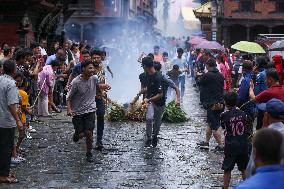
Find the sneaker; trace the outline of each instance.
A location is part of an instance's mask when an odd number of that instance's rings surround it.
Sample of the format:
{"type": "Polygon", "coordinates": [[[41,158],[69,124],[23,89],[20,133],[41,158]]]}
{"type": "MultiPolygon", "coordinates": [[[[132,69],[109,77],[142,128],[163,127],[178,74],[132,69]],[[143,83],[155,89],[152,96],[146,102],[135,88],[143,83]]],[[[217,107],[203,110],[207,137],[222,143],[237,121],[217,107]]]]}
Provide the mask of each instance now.
{"type": "Polygon", "coordinates": [[[224,152],[224,147],[216,146],[214,150],[214,152],[224,152]]]}
{"type": "Polygon", "coordinates": [[[32,139],[32,137],[29,131],[26,131],[26,138],[28,139],[32,139]]]}
{"type": "Polygon", "coordinates": [[[36,132],[36,128],[35,130],[31,125],[28,129],[29,132],[31,133],[35,133],[36,132]]]}
{"type": "Polygon", "coordinates": [[[152,141],[148,139],[145,143],[145,147],[150,147],[152,142],[152,141]]]}
{"type": "Polygon", "coordinates": [[[20,156],[17,156],[17,158],[21,161],[26,161],[26,159],[20,156]]]}
{"type": "Polygon", "coordinates": [[[204,149],[208,150],[209,148],[209,143],[203,141],[196,144],[198,145],[200,149],[204,149]]]}
{"type": "Polygon", "coordinates": [[[22,162],[22,160],[21,160],[17,157],[12,157],[11,160],[11,164],[18,164],[22,162]]]}
{"type": "Polygon", "coordinates": [[[153,137],[152,144],[153,147],[157,147],[158,142],[158,138],[157,137],[153,137]]]}
{"type": "Polygon", "coordinates": [[[80,138],[78,137],[80,136],[74,133],[73,136],[73,140],[75,143],[79,141],[80,138]]]}
{"type": "Polygon", "coordinates": [[[100,151],[102,151],[104,147],[102,143],[103,142],[97,142],[95,148],[95,150],[100,151]]]}
{"type": "Polygon", "coordinates": [[[86,153],[86,161],[91,163],[95,161],[94,160],[92,154],[93,153],[86,153]]]}

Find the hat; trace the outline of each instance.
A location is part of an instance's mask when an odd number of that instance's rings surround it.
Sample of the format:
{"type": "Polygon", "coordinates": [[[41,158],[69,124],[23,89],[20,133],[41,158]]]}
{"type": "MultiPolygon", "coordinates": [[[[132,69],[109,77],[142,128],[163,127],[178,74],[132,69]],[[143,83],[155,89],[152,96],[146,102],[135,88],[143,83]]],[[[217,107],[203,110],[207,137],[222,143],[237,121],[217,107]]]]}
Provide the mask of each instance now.
{"type": "Polygon", "coordinates": [[[274,98],[270,100],[266,103],[262,103],[257,105],[258,109],[263,110],[261,111],[265,111],[269,114],[275,117],[279,117],[284,115],[284,104],[281,100],[274,98]]]}

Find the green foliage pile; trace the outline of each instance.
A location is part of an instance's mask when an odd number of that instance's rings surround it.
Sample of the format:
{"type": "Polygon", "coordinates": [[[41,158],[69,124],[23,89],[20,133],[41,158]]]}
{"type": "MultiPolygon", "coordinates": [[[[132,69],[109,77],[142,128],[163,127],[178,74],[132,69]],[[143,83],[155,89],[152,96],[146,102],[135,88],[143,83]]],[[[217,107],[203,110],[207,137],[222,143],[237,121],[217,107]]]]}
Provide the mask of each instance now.
{"type": "Polygon", "coordinates": [[[182,107],[176,106],[175,101],[173,101],[166,105],[166,106],[162,120],[165,122],[174,123],[179,123],[188,121],[187,114],[180,108],[182,107]]]}
{"type": "Polygon", "coordinates": [[[124,110],[122,106],[111,106],[108,111],[108,116],[107,114],[108,121],[113,122],[119,122],[124,120],[125,119],[125,115],[124,110]]]}

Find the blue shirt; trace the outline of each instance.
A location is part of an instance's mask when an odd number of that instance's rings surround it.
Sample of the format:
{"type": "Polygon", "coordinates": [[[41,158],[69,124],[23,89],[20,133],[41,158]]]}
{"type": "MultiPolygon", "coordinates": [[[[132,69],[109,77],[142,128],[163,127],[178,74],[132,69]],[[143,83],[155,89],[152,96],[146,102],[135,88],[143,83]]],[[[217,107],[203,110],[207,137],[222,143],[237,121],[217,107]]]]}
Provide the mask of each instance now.
{"type": "Polygon", "coordinates": [[[74,77],[75,77],[81,74],[82,72],[81,67],[81,63],[76,64],[74,67],[73,67],[71,75],[74,77]]]}
{"type": "MultiPolygon", "coordinates": [[[[250,72],[248,73],[244,73],[243,76],[244,77],[241,83],[238,93],[238,105],[240,106],[244,104],[245,103],[250,101],[249,91],[250,87],[250,83],[252,79],[252,73],[250,72]]],[[[245,105],[240,109],[243,110],[246,114],[250,114],[255,112],[255,104],[253,103],[249,103],[245,105]]]]}
{"type": "Polygon", "coordinates": [[[267,166],[263,166],[256,169],[256,174],[243,182],[234,189],[284,189],[284,169],[283,165],[269,165],[267,166]]]}
{"type": "Polygon", "coordinates": [[[50,65],[53,60],[56,60],[56,55],[54,54],[55,55],[48,56],[46,61],[46,65],[50,65]]]}
{"type": "Polygon", "coordinates": [[[257,74],[256,79],[256,81],[254,91],[255,95],[257,95],[261,93],[263,91],[268,89],[268,88],[265,82],[266,80],[266,71],[267,70],[263,69],[257,74]]]}

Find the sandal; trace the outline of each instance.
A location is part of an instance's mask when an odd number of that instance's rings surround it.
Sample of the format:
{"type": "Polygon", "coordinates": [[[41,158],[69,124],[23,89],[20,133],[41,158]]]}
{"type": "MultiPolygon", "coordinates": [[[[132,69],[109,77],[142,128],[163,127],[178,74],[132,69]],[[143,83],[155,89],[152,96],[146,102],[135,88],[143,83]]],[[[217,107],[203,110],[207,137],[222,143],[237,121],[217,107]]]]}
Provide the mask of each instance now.
{"type": "Polygon", "coordinates": [[[0,183],[5,183],[9,184],[18,183],[18,180],[13,176],[9,175],[9,176],[5,178],[1,178],[0,181],[0,183]]]}

